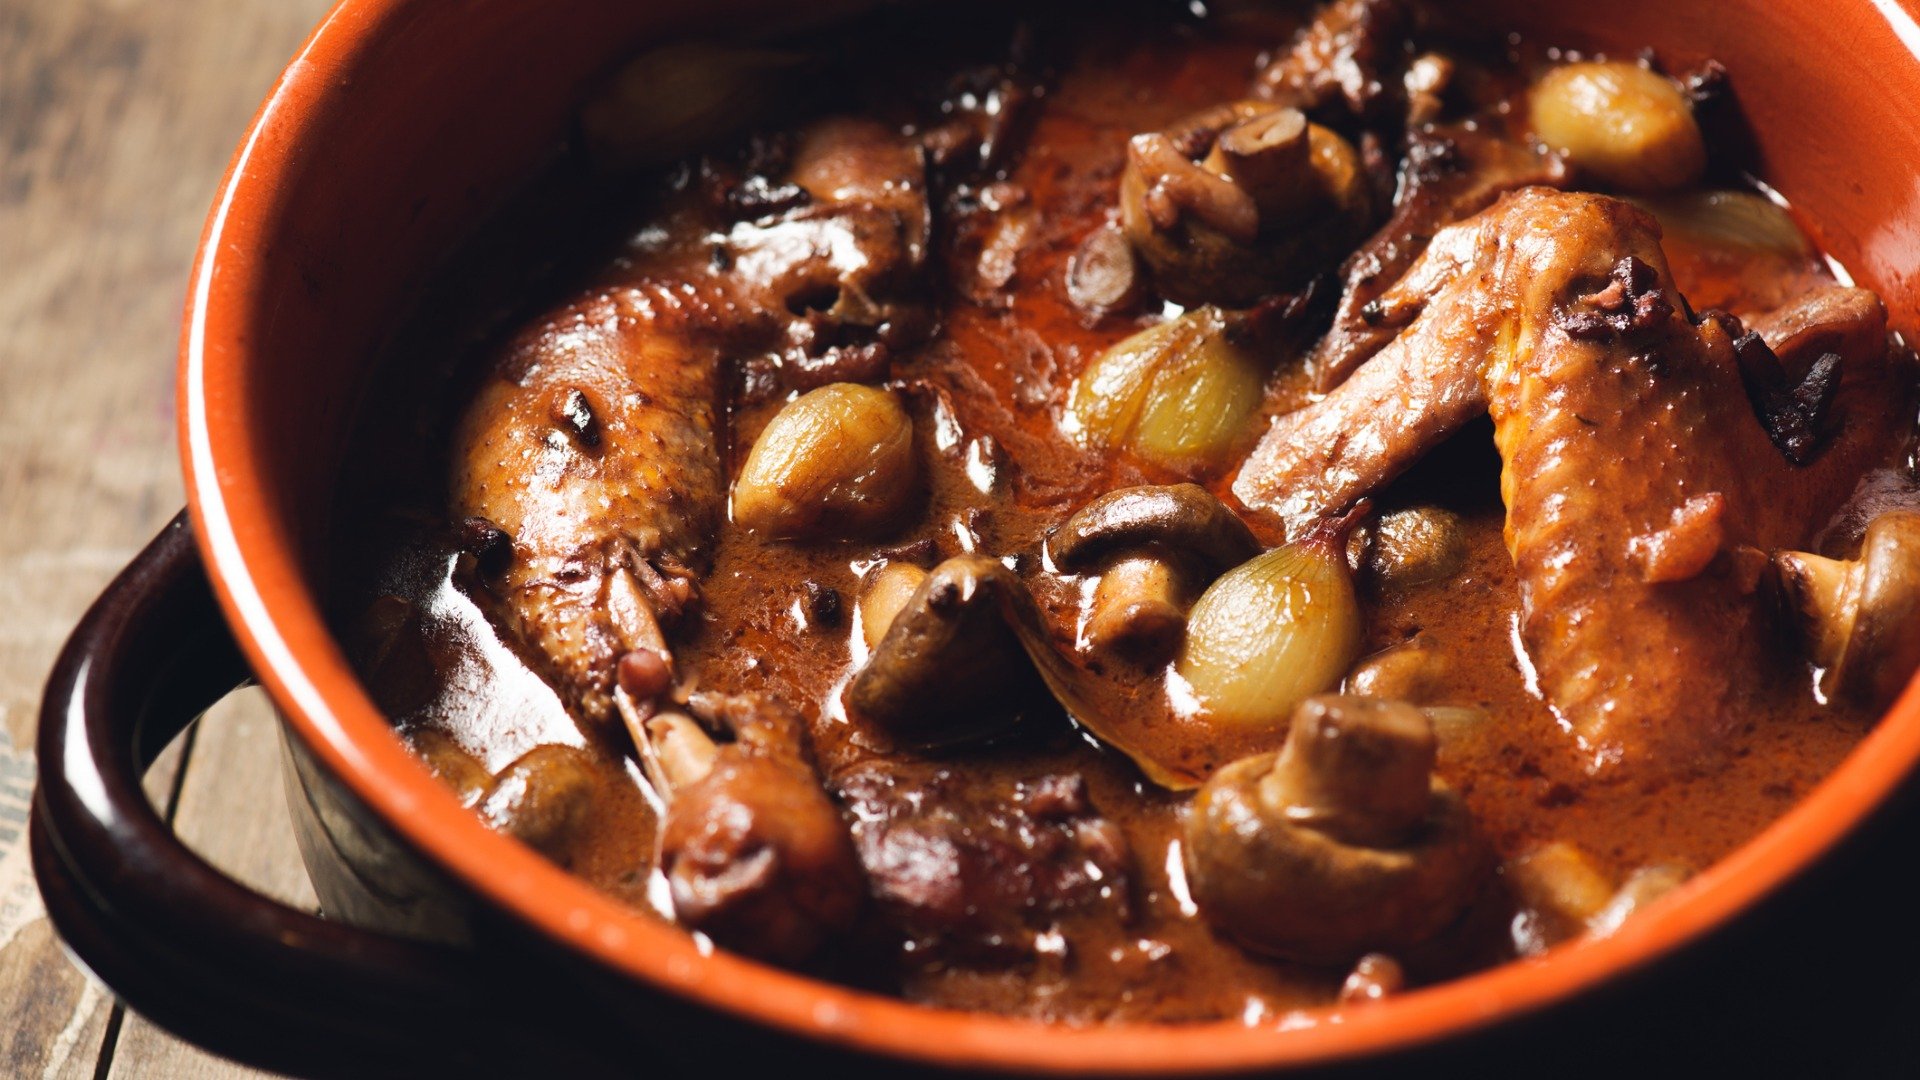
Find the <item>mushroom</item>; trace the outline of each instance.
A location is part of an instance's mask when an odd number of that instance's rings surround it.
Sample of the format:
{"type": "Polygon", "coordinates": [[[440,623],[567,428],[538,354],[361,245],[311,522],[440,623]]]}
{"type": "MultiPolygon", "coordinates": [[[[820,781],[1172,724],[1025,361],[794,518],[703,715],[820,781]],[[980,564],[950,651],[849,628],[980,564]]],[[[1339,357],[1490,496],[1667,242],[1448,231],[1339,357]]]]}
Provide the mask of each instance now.
{"type": "Polygon", "coordinates": [[[878,647],[900,611],[904,609],[927,575],[927,571],[911,561],[890,560],[869,573],[857,605],[862,639],[869,654],[878,647]]]}
{"type": "Polygon", "coordinates": [[[1005,730],[1019,719],[1019,705],[1038,689],[1032,666],[1023,655],[1022,631],[1039,639],[1038,617],[1026,588],[1006,565],[985,556],[968,554],[951,558],[929,571],[892,618],[869,659],[847,687],[846,704],[851,717],[872,723],[901,744],[925,747],[955,743],[1005,730]]]}
{"type": "Polygon", "coordinates": [[[1055,567],[1070,572],[1101,568],[1085,624],[1085,640],[1096,649],[1116,648],[1145,660],[1164,660],[1181,638],[1193,594],[1220,572],[1258,555],[1261,547],[1244,523],[1206,490],[1194,484],[1143,486],[1117,490],[1088,503],[1053,531],[1046,542],[1055,567]]]}
{"type": "Polygon", "coordinates": [[[667,804],[660,832],[657,864],[667,881],[677,920],[740,953],[784,963],[804,961],[827,939],[851,928],[864,902],[866,885],[845,823],[819,783],[805,752],[803,729],[797,717],[774,702],[756,697],[694,694],[688,708],[734,736],[731,742],[717,743],[695,716],[674,712],[642,717],[641,706],[622,696],[620,709],[640,750],[644,772],[667,804]]]}
{"type": "Polygon", "coordinates": [[[1438,506],[1414,506],[1383,514],[1370,526],[1355,532],[1363,552],[1360,564],[1367,579],[1382,590],[1397,591],[1450,577],[1462,569],[1470,552],[1459,515],[1438,506]]]}
{"type": "Polygon", "coordinates": [[[1797,616],[1810,659],[1819,669],[1820,692],[1829,700],[1844,699],[1871,706],[1884,705],[1900,693],[1920,663],[1920,511],[1892,510],[1877,516],[1866,528],[1859,555],[1854,560],[1838,560],[1798,551],[1777,552],[1773,559],[1790,607],[1797,616]]]}
{"type": "Polygon", "coordinates": [[[1076,307],[1093,314],[1104,314],[1132,307],[1141,296],[1141,279],[1133,250],[1124,233],[1117,225],[1109,224],[1095,229],[1088,234],[1067,265],[1065,279],[1067,294],[1076,307]]]}
{"type": "Polygon", "coordinates": [[[1239,760],[1216,773],[1199,791],[1184,822],[1186,864],[1194,900],[1216,928],[1255,952],[1315,964],[1343,964],[1371,951],[1396,952],[1430,939],[1455,921],[1479,889],[1490,861],[1460,799],[1432,775],[1436,743],[1427,717],[1406,703],[1328,695],[1310,698],[1297,709],[1283,750],[1239,760]]]}
{"type": "Polygon", "coordinates": [[[535,746],[502,770],[476,805],[491,826],[522,841],[556,862],[566,862],[567,848],[584,826],[596,786],[591,755],[585,749],[559,744],[535,746]]]}
{"type": "Polygon", "coordinates": [[[1337,133],[1308,121],[1299,110],[1259,101],[1236,101],[1205,110],[1165,131],[1136,135],[1130,142],[1120,190],[1121,225],[1130,243],[1151,270],[1161,295],[1185,305],[1208,301],[1246,305],[1271,292],[1302,283],[1359,236],[1370,218],[1370,200],[1355,149],[1337,133]]]}

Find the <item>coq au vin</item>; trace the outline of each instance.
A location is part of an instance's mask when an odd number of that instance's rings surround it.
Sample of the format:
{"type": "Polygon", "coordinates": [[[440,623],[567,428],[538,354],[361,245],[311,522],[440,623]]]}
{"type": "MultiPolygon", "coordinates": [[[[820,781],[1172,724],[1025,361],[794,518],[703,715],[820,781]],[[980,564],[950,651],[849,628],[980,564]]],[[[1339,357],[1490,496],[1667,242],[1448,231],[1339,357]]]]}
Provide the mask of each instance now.
{"type": "Polygon", "coordinates": [[[670,41],[597,80],[554,167],[421,301],[361,419],[336,560],[337,623],[370,690],[429,768],[477,815],[608,893],[730,951],[912,1002],[1075,1023],[1284,1018],[1299,1010],[1364,1003],[1616,929],[1776,819],[1856,745],[1920,663],[1920,488],[1914,475],[1914,369],[1876,294],[1853,286],[1747,154],[1738,72],[1513,35],[1411,0],[1334,0],[1321,6],[1222,2],[1007,10],[937,27],[906,6],[749,45],[670,41]]]}

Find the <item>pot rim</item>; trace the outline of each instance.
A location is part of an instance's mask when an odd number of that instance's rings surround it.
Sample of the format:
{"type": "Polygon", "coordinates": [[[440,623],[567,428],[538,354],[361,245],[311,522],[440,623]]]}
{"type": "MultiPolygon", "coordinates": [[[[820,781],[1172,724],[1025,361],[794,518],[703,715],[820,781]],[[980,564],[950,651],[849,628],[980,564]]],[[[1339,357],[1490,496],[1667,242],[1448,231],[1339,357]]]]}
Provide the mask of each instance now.
{"type": "MultiPolygon", "coordinates": [[[[479,821],[414,758],[358,683],[302,579],[291,545],[262,499],[261,474],[246,455],[245,373],[252,366],[249,306],[266,260],[258,241],[279,187],[320,114],[338,106],[338,72],[403,19],[411,0],[343,0],[314,30],[265,100],[230,166],[202,235],[188,293],[178,374],[178,424],[191,518],[217,597],[252,667],[288,722],[322,762],[396,832],[460,882],[557,943],[629,977],[744,1020],[849,1048],[954,1067],[1070,1074],[1210,1073],[1319,1064],[1420,1045],[1531,1013],[1651,963],[1730,921],[1812,863],[1865,818],[1920,761],[1920,682],[1915,682],[1832,773],[1764,831],[1608,938],[1579,938],[1554,950],[1356,1009],[1292,1013],[1276,1029],[1233,1022],[1080,1028],[923,1006],[826,983],[699,945],[689,934],[607,897],[479,821]]],[[[1920,30],[1902,6],[1876,0],[1876,5],[1920,54],[1920,30]]]]}

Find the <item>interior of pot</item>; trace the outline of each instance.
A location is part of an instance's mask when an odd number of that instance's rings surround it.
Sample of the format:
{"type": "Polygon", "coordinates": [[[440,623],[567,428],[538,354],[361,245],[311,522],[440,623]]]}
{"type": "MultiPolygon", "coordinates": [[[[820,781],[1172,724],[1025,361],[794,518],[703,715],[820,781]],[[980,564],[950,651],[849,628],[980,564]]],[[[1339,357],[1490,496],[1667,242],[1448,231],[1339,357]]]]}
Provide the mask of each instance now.
{"type": "MultiPolygon", "coordinates": [[[[563,18],[551,0],[500,0],[458,5],[413,0],[349,0],[332,14],[270,99],[214,212],[194,284],[183,360],[182,425],[191,499],[217,584],[256,666],[320,757],[454,873],[576,946],[632,973],[800,1030],[920,1055],[931,1037],[948,1059],[1135,1066],[1168,1060],[1164,1041],[1132,1043],[1125,1032],[1056,1034],[1076,1048],[1049,1050],[1053,1036],[979,1017],[932,1032],[909,1017],[927,1011],[822,986],[730,957],[699,958],[677,933],[624,911],[471,819],[415,765],[368,700],[325,626],[319,581],[339,463],[376,361],[426,279],[563,145],[584,87],[637,48],[683,34],[770,33],[786,6],[759,0],[569,5],[563,18]],[[751,994],[719,987],[735,979],[755,979],[751,994]]],[[[1634,48],[1651,41],[1675,65],[1711,56],[1724,62],[1752,131],[1758,173],[1784,194],[1823,247],[1886,300],[1896,328],[1920,325],[1920,135],[1909,104],[1920,99],[1920,31],[1907,9],[1888,3],[1768,2],[1677,5],[1665,0],[1546,7],[1517,0],[1480,0],[1486,20],[1573,44],[1634,48]],[[1804,59],[1847,57],[1843,69],[1804,59]]],[[[1798,812],[1742,854],[1690,887],[1676,917],[1657,910],[1631,932],[1522,973],[1495,972],[1415,995],[1320,1035],[1184,1028],[1181,1063],[1225,1065],[1338,1052],[1442,1030],[1563,993],[1697,933],[1797,867],[1855,819],[1920,752],[1920,711],[1911,698],[1798,812]]]]}

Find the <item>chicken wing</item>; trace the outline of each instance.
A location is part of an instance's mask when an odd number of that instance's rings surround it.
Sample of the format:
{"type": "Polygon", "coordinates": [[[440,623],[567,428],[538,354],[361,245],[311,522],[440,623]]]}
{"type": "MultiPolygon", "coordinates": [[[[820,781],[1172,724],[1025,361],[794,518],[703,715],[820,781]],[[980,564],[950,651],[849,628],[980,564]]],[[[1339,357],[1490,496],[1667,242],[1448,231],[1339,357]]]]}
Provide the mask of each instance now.
{"type": "Polygon", "coordinates": [[[1466,422],[1489,412],[1502,458],[1507,542],[1520,580],[1520,631],[1545,697],[1590,752],[1595,769],[1626,758],[1680,770],[1708,757],[1738,715],[1742,695],[1766,679],[1768,635],[1756,586],[1766,551],[1802,542],[1832,514],[1857,475],[1889,448],[1899,411],[1887,361],[1884,311],[1871,293],[1824,289],[1757,324],[1780,352],[1768,377],[1787,385],[1837,361],[1817,362],[1812,350],[1840,350],[1819,447],[1798,465],[1749,402],[1759,391],[1744,360],[1760,339],[1726,316],[1692,317],[1671,282],[1653,218],[1629,204],[1602,196],[1527,189],[1441,234],[1377,307],[1383,321],[1406,329],[1324,400],[1276,420],[1234,482],[1235,496],[1294,530],[1377,489],[1466,422]]]}

